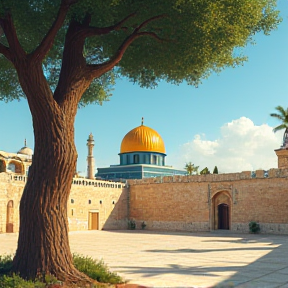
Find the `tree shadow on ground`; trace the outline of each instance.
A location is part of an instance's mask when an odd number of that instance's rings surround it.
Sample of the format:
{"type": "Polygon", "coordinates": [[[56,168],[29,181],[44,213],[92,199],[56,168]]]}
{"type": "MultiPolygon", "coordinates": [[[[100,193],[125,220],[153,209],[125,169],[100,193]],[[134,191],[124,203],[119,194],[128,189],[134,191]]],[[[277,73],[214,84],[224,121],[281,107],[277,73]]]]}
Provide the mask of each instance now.
{"type": "MultiPolygon", "coordinates": [[[[237,239],[231,239],[231,235],[228,239],[223,239],[228,235],[221,235],[219,240],[213,240],[214,244],[216,242],[242,243],[244,245],[247,243],[259,243],[265,247],[255,247],[208,249],[161,249],[145,250],[144,253],[183,253],[183,260],[186,257],[192,257],[200,253],[207,253],[207,262],[204,261],[203,266],[193,265],[187,266],[179,264],[171,263],[161,267],[155,266],[151,262],[151,266],[121,266],[121,272],[128,274],[141,274],[141,277],[147,278],[169,274],[191,276],[191,283],[186,284],[193,287],[193,279],[200,277],[207,279],[207,286],[210,286],[208,281],[215,283],[215,279],[219,276],[219,283],[214,287],[237,287],[241,288],[260,287],[265,287],[269,288],[276,287],[288,287],[288,257],[286,257],[288,249],[288,243],[287,236],[277,235],[248,235],[242,238],[237,235],[237,239]],[[221,258],[216,261],[224,265],[216,265],[219,263],[213,263],[209,262],[209,253],[214,252],[221,252],[230,251],[233,256],[233,252],[244,253],[247,251],[247,257],[249,257],[249,251],[267,251],[267,254],[250,263],[237,261],[237,253],[235,253],[235,260],[233,257],[229,259],[221,258]],[[233,276],[222,277],[220,277],[228,273],[233,276]],[[270,245],[276,245],[279,247],[274,247],[270,245]]],[[[202,242],[213,242],[209,238],[202,242]]]]}

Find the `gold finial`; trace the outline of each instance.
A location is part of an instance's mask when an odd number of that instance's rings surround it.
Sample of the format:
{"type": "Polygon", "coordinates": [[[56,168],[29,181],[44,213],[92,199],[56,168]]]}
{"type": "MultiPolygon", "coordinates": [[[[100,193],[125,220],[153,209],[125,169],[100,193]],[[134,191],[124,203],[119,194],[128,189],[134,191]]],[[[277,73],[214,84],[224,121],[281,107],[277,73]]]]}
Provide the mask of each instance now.
{"type": "Polygon", "coordinates": [[[144,123],[144,117],[142,117],[141,125],[145,124],[144,123]]]}

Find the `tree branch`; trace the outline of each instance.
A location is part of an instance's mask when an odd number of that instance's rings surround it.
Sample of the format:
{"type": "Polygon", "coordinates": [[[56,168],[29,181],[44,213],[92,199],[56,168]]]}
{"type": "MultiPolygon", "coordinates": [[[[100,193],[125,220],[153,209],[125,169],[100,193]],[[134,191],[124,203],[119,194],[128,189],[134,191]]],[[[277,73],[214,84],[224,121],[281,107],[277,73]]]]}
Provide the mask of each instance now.
{"type": "Polygon", "coordinates": [[[154,38],[159,41],[168,41],[164,39],[163,39],[153,32],[140,32],[138,31],[147,25],[151,22],[158,19],[165,17],[167,15],[159,15],[148,19],[142,23],[137,27],[135,29],[132,34],[127,37],[123,42],[114,55],[111,59],[103,63],[99,64],[93,64],[87,65],[88,72],[91,73],[92,78],[99,77],[110,70],[119,63],[128,47],[138,38],[144,36],[149,36],[154,38]]]}
{"type": "Polygon", "coordinates": [[[142,23],[134,30],[138,31],[136,32],[141,31],[139,30],[146,26],[151,22],[162,18],[167,17],[167,15],[165,14],[161,14],[163,15],[158,15],[150,18],[145,21],[142,23]]]}
{"type": "Polygon", "coordinates": [[[78,0],[62,0],[57,16],[49,31],[47,33],[40,44],[39,45],[31,54],[32,54],[32,59],[35,60],[41,60],[44,58],[51,48],[53,44],[55,38],[59,30],[62,26],[66,17],[68,11],[71,6],[72,5],[78,2],[78,0]]]}
{"type": "Polygon", "coordinates": [[[11,60],[11,54],[9,48],[4,45],[0,43],[0,54],[3,54],[10,62],[11,60]]]}
{"type": "MultiPolygon", "coordinates": [[[[19,41],[17,35],[15,27],[10,13],[7,13],[4,18],[0,18],[0,25],[2,28],[7,40],[9,45],[10,55],[14,55],[18,58],[25,56],[26,56],[26,54],[19,41]]],[[[5,50],[2,47],[1,51],[5,50]]],[[[10,57],[10,62],[12,58],[13,57],[10,57]]]]}
{"type": "MultiPolygon", "coordinates": [[[[86,27],[84,28],[86,33],[85,32],[86,36],[87,37],[102,35],[107,34],[113,31],[124,30],[128,29],[125,27],[123,27],[123,24],[129,20],[131,18],[136,16],[136,14],[135,12],[130,14],[129,15],[114,25],[106,27],[101,28],[99,27],[91,27],[93,26],[86,27]]],[[[89,21],[88,26],[90,22],[91,21],[89,21]]]]}

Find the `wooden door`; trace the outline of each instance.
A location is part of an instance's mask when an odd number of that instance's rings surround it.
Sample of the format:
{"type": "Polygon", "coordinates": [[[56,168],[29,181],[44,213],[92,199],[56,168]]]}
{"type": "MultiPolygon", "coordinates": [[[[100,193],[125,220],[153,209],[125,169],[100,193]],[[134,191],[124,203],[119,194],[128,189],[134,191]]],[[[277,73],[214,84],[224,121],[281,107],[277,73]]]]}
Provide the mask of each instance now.
{"type": "Polygon", "coordinates": [[[224,229],[229,230],[229,206],[226,204],[221,204],[219,205],[218,206],[218,229],[224,229]]]}
{"type": "Polygon", "coordinates": [[[98,226],[99,220],[99,213],[97,212],[89,212],[89,230],[99,230],[99,224],[98,226]]]}
{"type": "Polygon", "coordinates": [[[13,200],[10,200],[7,205],[6,223],[6,233],[12,233],[14,232],[13,217],[14,219],[13,215],[14,216],[13,200]]]}

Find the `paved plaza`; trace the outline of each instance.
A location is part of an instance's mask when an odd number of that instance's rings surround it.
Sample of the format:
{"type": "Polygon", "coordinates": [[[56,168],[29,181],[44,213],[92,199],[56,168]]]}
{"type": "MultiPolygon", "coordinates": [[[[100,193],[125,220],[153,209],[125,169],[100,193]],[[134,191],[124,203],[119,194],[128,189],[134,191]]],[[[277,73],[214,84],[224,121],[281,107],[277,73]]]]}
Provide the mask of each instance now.
{"type": "MultiPolygon", "coordinates": [[[[144,231],[94,231],[70,232],[70,245],[72,251],[99,259],[103,259],[112,270],[117,272],[131,283],[139,284],[150,287],[262,287],[288,287],[288,236],[274,235],[232,234],[228,231],[207,233],[188,233],[154,232],[142,230],[144,231]]],[[[18,234],[0,234],[0,254],[10,254],[15,252],[18,234]]]]}

